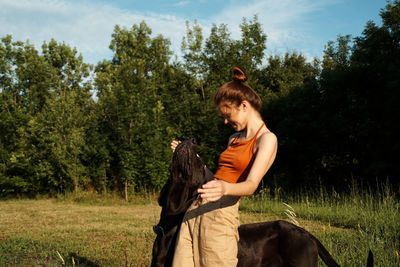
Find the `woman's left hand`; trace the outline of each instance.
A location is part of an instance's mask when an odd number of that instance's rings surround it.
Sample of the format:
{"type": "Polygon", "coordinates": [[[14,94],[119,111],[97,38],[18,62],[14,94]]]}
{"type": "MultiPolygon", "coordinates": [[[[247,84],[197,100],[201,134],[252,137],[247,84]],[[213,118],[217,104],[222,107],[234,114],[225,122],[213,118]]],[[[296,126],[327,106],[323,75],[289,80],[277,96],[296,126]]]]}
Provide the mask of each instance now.
{"type": "Polygon", "coordinates": [[[220,199],[226,192],[226,187],[227,182],[221,180],[215,179],[213,180],[208,182],[201,187],[203,188],[198,189],[198,193],[199,193],[201,198],[206,200],[209,201],[216,201],[220,199]]]}

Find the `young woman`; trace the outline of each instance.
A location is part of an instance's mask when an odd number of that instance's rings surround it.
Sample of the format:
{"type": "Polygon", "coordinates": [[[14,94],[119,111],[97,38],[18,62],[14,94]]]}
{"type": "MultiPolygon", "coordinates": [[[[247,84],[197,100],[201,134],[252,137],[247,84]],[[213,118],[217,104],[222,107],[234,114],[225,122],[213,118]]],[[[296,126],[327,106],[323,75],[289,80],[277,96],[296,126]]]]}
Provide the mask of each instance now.
{"type": "MultiPolygon", "coordinates": [[[[257,188],[261,180],[272,164],[275,158],[277,150],[277,138],[266,126],[259,112],[262,103],[260,98],[250,86],[244,83],[247,79],[245,72],[236,66],[233,70],[233,79],[219,88],[214,98],[214,102],[223,116],[225,124],[230,124],[236,132],[229,139],[227,149],[219,156],[218,167],[213,179],[198,190],[202,202],[195,201],[185,214],[177,240],[173,263],[173,267],[186,266],[236,266],[237,262],[238,229],[239,223],[238,210],[240,197],[252,195],[257,188]]],[[[174,140],[171,144],[172,151],[180,143],[174,140]]]]}

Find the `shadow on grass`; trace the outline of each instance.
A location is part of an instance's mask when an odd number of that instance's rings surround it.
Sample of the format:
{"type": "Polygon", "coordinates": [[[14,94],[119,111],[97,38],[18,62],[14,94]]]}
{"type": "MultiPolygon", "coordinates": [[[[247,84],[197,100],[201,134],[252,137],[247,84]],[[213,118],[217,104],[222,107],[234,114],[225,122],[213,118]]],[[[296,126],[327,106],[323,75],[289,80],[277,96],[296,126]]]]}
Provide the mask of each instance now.
{"type": "Polygon", "coordinates": [[[96,267],[100,267],[100,265],[91,261],[84,257],[78,256],[78,255],[74,253],[70,253],[68,258],[69,258],[72,263],[72,258],[73,258],[75,262],[75,266],[79,266],[96,267]]]}

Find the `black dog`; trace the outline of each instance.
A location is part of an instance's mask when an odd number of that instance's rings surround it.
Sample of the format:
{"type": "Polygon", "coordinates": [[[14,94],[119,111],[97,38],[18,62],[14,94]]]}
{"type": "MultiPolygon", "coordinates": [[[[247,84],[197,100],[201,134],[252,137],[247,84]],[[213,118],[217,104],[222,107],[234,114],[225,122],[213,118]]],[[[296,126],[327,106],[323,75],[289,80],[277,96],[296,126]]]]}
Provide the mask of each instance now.
{"type": "MultiPolygon", "coordinates": [[[[328,266],[339,266],[318,239],[304,229],[285,221],[277,221],[265,222],[241,225],[239,228],[238,267],[277,266],[286,266],[307,267],[318,266],[318,254],[328,266]]],[[[153,249],[152,266],[171,266],[178,232],[185,213],[194,200],[198,197],[197,190],[200,186],[212,178],[212,173],[205,166],[202,160],[197,154],[197,146],[194,138],[189,138],[176,147],[172,162],[169,168],[170,176],[167,182],[161,191],[158,202],[162,209],[159,223],[153,228],[157,236],[154,242],[153,249]]],[[[373,266],[373,257],[370,250],[366,266],[373,266]]]]}

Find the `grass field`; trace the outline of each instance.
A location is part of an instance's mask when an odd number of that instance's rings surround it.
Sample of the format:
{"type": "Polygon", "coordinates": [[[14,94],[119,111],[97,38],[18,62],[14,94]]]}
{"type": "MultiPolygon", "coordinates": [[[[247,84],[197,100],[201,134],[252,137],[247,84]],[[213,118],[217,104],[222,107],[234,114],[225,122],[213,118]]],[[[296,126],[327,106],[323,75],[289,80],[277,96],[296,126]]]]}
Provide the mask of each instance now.
{"type": "MultiPolygon", "coordinates": [[[[62,196],[56,199],[20,200],[8,200],[0,201],[0,266],[63,266],[109,266],[149,266],[152,246],[155,236],[151,227],[158,222],[160,208],[156,205],[156,194],[145,194],[134,198],[128,203],[117,197],[82,193],[76,195],[62,196]]],[[[240,209],[241,223],[247,223],[268,220],[283,219],[296,222],[319,238],[341,266],[365,266],[369,248],[374,252],[375,266],[400,266],[399,253],[400,247],[400,213],[398,201],[390,188],[382,186],[382,190],[372,192],[359,192],[355,190],[346,195],[328,193],[323,190],[312,195],[303,193],[298,197],[285,199],[274,194],[273,198],[266,190],[257,196],[242,199],[240,209]]]]}

